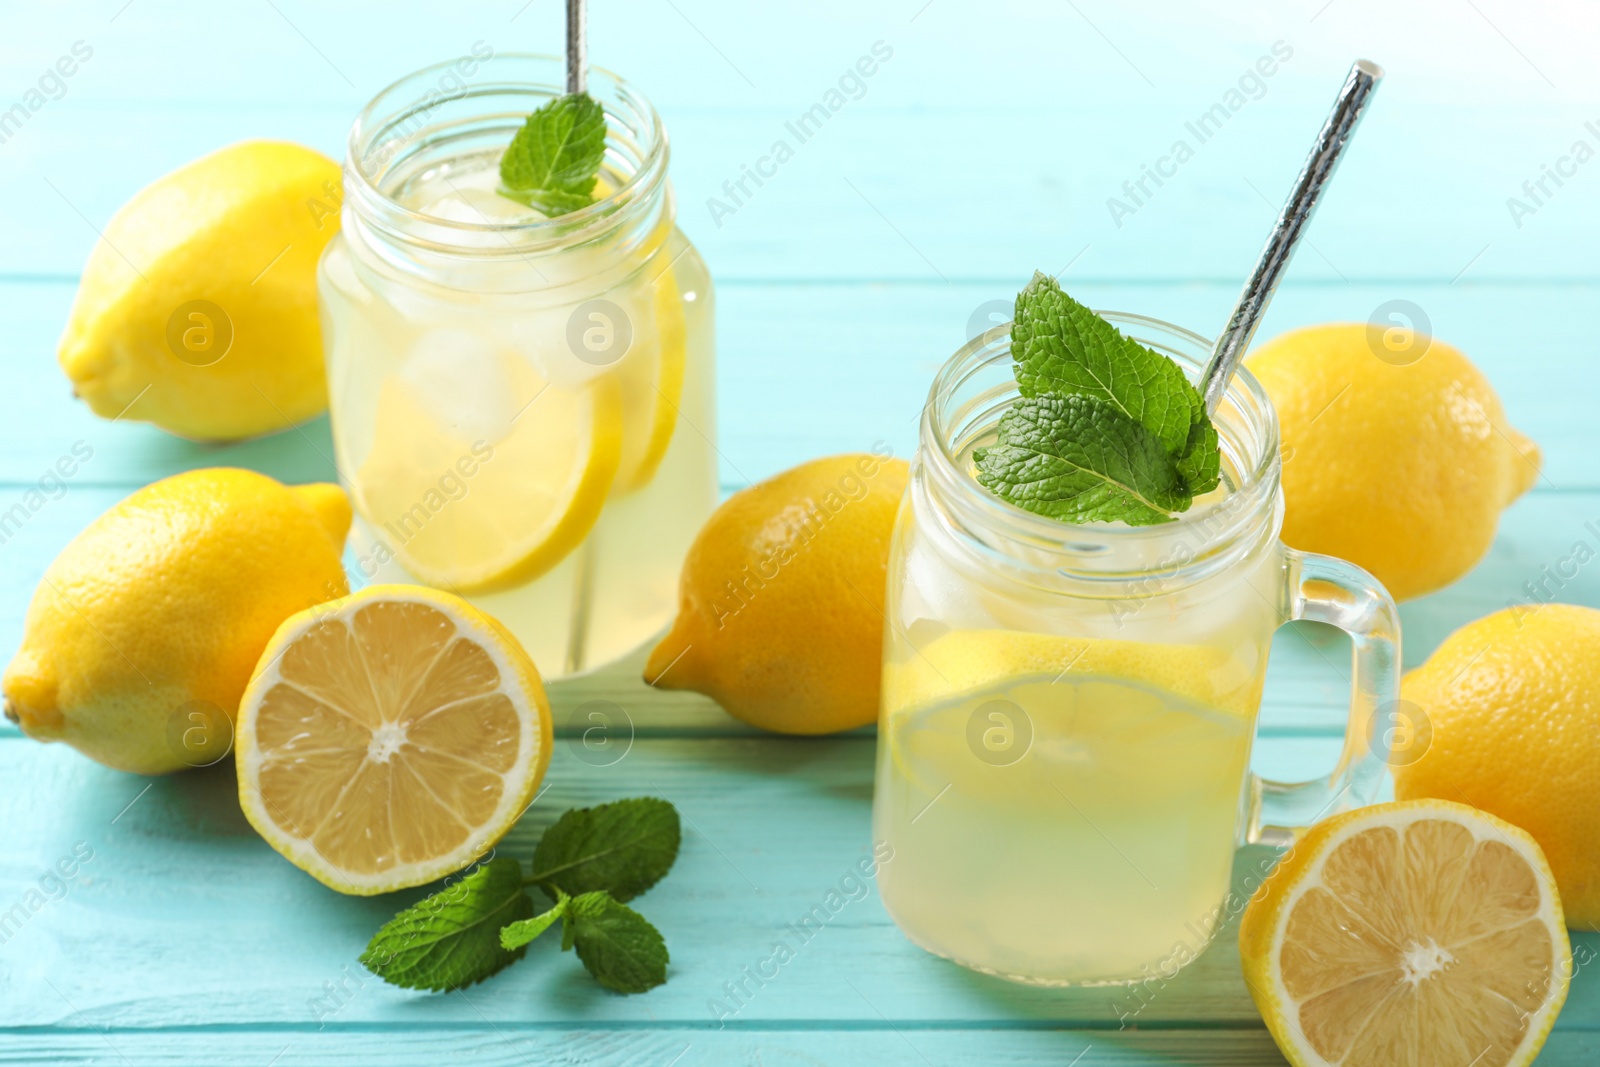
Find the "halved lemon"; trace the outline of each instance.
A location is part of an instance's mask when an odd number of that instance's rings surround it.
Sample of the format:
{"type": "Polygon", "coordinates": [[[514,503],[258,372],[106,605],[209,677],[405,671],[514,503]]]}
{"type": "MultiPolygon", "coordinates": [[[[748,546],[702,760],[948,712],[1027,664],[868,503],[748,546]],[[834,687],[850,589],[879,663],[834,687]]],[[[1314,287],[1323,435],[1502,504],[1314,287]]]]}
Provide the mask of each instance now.
{"type": "Polygon", "coordinates": [[[1298,1067],[1410,1067],[1414,1065],[1497,1067],[1528,1064],[1537,1055],[1564,1000],[1571,973],[1571,952],[1553,874],[1533,837],[1509,823],[1465,805],[1427,799],[1383,804],[1321,821],[1296,842],[1250,902],[1241,924],[1240,949],[1245,979],[1269,1029],[1286,1057],[1298,1067]]]}
{"type": "Polygon", "coordinates": [[[369,895],[430,882],[472,863],[505,834],[529,804],[547,767],[552,743],[551,716],[540,676],[521,646],[499,623],[456,596],[417,586],[379,585],[292,616],[281,625],[266,649],[242,700],[237,723],[236,750],[241,805],[249,821],[276,850],[323,883],[344,893],[369,895]]]}
{"type": "Polygon", "coordinates": [[[352,494],[357,509],[410,573],[425,582],[465,593],[489,592],[514,587],[543,575],[581,543],[599,518],[616,474],[622,446],[622,404],[618,382],[609,374],[573,386],[547,383],[529,363],[511,353],[499,353],[491,367],[504,393],[490,418],[468,409],[452,420],[440,400],[401,376],[390,376],[379,390],[372,449],[353,477],[352,494]]]}

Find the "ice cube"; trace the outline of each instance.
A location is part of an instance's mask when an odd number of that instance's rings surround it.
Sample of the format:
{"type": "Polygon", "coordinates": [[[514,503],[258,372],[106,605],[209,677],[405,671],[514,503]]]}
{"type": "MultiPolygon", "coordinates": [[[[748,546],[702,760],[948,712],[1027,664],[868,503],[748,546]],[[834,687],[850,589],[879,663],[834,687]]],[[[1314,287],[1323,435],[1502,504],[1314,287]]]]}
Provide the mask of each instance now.
{"type": "Polygon", "coordinates": [[[506,356],[494,342],[468,330],[448,328],[428,331],[419,337],[398,374],[432,412],[440,424],[464,442],[500,443],[510,434],[518,408],[518,390],[506,367],[506,356]]]}
{"type": "Polygon", "coordinates": [[[493,190],[458,185],[448,194],[433,201],[421,209],[423,214],[451,221],[484,225],[492,224],[501,225],[520,224],[539,221],[547,217],[537,210],[502,196],[493,190]]]}

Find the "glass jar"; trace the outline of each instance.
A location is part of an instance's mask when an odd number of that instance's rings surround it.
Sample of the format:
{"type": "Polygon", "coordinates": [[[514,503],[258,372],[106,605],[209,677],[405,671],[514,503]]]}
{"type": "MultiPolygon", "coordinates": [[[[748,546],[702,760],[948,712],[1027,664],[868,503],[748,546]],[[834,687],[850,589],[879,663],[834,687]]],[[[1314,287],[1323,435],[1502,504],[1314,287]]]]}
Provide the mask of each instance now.
{"type": "MultiPolygon", "coordinates": [[[[1278,434],[1270,401],[1248,371],[1238,371],[1215,417],[1223,453],[1223,487],[1165,525],[1067,525],[1017,508],[986,491],[974,479],[972,451],[993,441],[999,417],[1015,397],[1008,324],[988,331],[955,354],[934,380],[891,550],[874,814],[875,838],[893,851],[878,880],[887,910],[913,942],[963,965],[1009,979],[1045,985],[1114,984],[1168,976],[1199,953],[1225,917],[1235,846],[1245,842],[1288,843],[1293,830],[1331,812],[1370,801],[1386,769],[1370,735],[1377,709],[1398,699],[1399,627],[1393,601],[1375,580],[1349,563],[1290,550],[1277,540],[1282,514],[1278,434]],[[1248,770],[1272,634],[1289,619],[1315,619],[1346,629],[1354,640],[1353,694],[1343,754],[1328,779],[1294,785],[1263,781],[1248,770]]],[[[1107,314],[1120,330],[1198,375],[1211,346],[1198,335],[1145,317],[1107,314]]]]}
{"type": "Polygon", "coordinates": [[[523,643],[547,679],[586,671],[624,656],[662,630],[676,610],[677,576],[688,545],[715,505],[713,293],[704,262],[676,226],[665,130],[651,105],[618,77],[594,67],[587,92],[604,107],[608,127],[605,157],[592,205],[551,219],[497,194],[499,158],[528,115],[565,91],[562,59],[489,53],[422,69],[382,91],[357,118],[349,137],[340,233],[327,247],[319,269],[319,286],[337,466],[357,514],[351,538],[362,578],[375,581],[421,582],[461,594],[503,622],[523,643]]]}

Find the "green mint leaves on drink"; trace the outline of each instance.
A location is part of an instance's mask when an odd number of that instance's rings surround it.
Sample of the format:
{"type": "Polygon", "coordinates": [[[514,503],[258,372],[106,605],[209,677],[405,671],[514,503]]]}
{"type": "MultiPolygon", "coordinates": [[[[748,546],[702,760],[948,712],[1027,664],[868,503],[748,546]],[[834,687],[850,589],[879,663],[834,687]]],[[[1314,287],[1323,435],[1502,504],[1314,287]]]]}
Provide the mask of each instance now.
{"type": "Polygon", "coordinates": [[[520,862],[500,856],[482,864],[451,885],[399,913],[376,933],[360,961],[387,982],[408,988],[445,991],[479,982],[523,957],[529,944],[559,922],[562,926],[562,950],[575,949],[579,961],[602,986],[619,993],[641,993],[665,982],[669,956],[662,934],[640,914],[622,903],[651,887],[665,875],[675,861],[681,839],[680,818],[671,803],[646,796],[566,812],[545,834],[534,852],[533,873],[525,876],[520,862]],[[539,912],[527,889],[535,886],[553,905],[539,912]]]}
{"type": "Polygon", "coordinates": [[[1000,419],[996,443],[977,454],[979,482],[1019,507],[1066,522],[1123,521],[1133,525],[1160,523],[1189,506],[1193,495],[1173,460],[1157,436],[1106,401],[1090,395],[1045,395],[1019,398],[1000,419]]]}
{"type": "Polygon", "coordinates": [[[1163,523],[1190,507],[1194,498],[1215,488],[1220,478],[1220,452],[1216,430],[1204,408],[1203,398],[1174,361],[1121,334],[1112,324],[1066,294],[1053,279],[1038,272],[1016,299],[1011,341],[1019,397],[1000,418],[995,444],[974,451],[978,482],[1003,499],[1038,514],[1073,523],[1121,521],[1133,526],[1163,523]]]}
{"type": "Polygon", "coordinates": [[[606,125],[603,107],[584,92],[556,98],[532,113],[514,136],[500,162],[501,194],[554,217],[589,206],[605,151],[606,125]]]}

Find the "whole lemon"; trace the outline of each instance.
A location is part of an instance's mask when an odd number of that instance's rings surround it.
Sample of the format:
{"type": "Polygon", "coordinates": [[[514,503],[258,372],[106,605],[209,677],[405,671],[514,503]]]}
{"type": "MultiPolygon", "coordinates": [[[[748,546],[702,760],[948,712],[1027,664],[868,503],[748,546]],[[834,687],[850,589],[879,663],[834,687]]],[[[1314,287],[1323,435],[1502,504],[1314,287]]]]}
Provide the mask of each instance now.
{"type": "Polygon", "coordinates": [[[247,142],[220,150],[163,177],[141,191],[112,217],[89,257],[59,349],[59,359],[76,392],[99,416],[147,421],[185,437],[206,440],[243,438],[280,430],[320,414],[327,406],[315,274],[322,248],[338,230],[341,173],[337,163],[308,148],[279,142],[247,142]]]}
{"type": "Polygon", "coordinates": [[[846,454],[811,461],[734,494],[708,520],[688,552],[680,580],[680,610],[672,629],[650,653],[644,679],[660,688],[702,691],[739,719],[765,729],[792,734],[820,734],[860,727],[877,719],[879,700],[887,563],[891,533],[909,469],[904,461],[873,454],[846,454]]]}
{"type": "Polygon", "coordinates": [[[1505,609],[1468,624],[1448,637],[1425,663],[1404,677],[1399,718],[1406,742],[1391,756],[1398,799],[1435,798],[1471,804],[1526,830],[1538,841],[1553,868],[1569,925],[1600,930],[1600,611],[1580,606],[1553,604],[1505,609]]]}
{"type": "Polygon", "coordinates": [[[1541,466],[1538,446],[1508,425],[1500,401],[1485,377],[1454,347],[1414,331],[1363,324],[1330,324],[1294,330],[1255,349],[1246,362],[1274,402],[1281,428],[1285,511],[1282,539],[1290,546],[1347,559],[1374,574],[1397,599],[1414,598],[1449,584],[1470,570],[1488,551],[1502,510],[1531,486],[1541,466]]]}
{"type": "Polygon", "coordinates": [[[102,764],[135,773],[156,774],[217,761],[229,750],[237,707],[257,660],[280,623],[292,614],[348,592],[340,557],[352,514],[343,490],[329,483],[289,487],[254,471],[217,468],[188,472],[151,484],[113,506],[71,541],[46,571],[27,612],[22,645],[2,678],[6,713],[35,739],[66,742],[102,764]]]}

